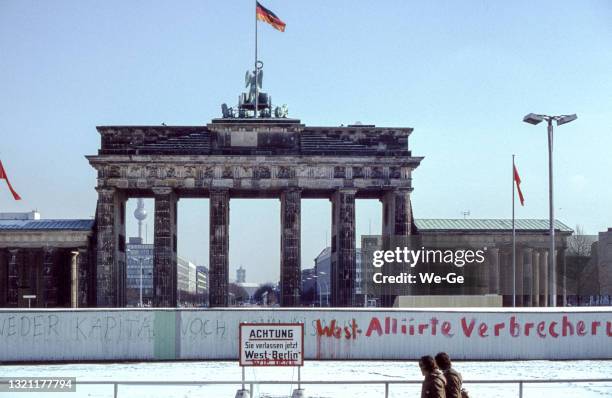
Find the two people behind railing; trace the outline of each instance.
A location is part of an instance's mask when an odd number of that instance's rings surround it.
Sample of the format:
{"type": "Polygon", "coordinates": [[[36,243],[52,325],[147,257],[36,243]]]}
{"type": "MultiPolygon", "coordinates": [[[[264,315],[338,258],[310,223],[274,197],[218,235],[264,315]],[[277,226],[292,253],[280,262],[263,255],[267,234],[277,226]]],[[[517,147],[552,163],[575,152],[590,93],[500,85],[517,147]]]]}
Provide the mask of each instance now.
{"type": "Polygon", "coordinates": [[[467,391],[462,388],[462,377],[460,373],[453,368],[448,353],[440,352],[434,358],[430,356],[423,356],[419,361],[419,366],[423,375],[425,378],[422,384],[421,398],[469,398],[467,391]]]}

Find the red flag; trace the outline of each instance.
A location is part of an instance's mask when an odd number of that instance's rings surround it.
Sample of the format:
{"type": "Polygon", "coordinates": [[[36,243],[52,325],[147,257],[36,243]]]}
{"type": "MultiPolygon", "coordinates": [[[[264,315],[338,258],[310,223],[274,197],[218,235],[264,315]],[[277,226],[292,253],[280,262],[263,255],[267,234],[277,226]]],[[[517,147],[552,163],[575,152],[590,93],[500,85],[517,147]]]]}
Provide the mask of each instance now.
{"type": "Polygon", "coordinates": [[[521,206],[524,206],[524,197],[520,187],[521,181],[517,169],[515,165],[513,165],[513,168],[514,180],[516,184],[517,189],[521,206]]]}
{"type": "Polygon", "coordinates": [[[256,18],[261,21],[266,22],[273,26],[276,29],[282,32],[286,31],[285,30],[286,24],[271,11],[263,6],[258,2],[256,2],[256,18]]]}
{"type": "Polygon", "coordinates": [[[2,179],[6,180],[7,185],[15,200],[21,200],[21,198],[13,188],[11,185],[7,175],[2,164],[1,159],[0,162],[0,180],[2,179]]]}

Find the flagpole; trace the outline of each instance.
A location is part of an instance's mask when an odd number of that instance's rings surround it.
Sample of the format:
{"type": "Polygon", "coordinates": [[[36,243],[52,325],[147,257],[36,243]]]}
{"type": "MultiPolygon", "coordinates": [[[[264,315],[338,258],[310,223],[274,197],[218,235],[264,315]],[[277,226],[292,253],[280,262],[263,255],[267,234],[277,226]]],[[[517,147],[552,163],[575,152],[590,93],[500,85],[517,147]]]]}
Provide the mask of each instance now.
{"type": "Polygon", "coordinates": [[[258,59],[258,37],[257,24],[258,26],[257,17],[257,0],[255,0],[255,60],[254,64],[255,88],[255,104],[254,117],[257,118],[258,116],[258,67],[257,63],[258,59]]]}
{"type": "Polygon", "coordinates": [[[516,308],[516,245],[516,240],[515,217],[515,177],[514,173],[515,167],[515,156],[513,153],[512,158],[512,276],[513,280],[512,301],[512,306],[516,308]]]}

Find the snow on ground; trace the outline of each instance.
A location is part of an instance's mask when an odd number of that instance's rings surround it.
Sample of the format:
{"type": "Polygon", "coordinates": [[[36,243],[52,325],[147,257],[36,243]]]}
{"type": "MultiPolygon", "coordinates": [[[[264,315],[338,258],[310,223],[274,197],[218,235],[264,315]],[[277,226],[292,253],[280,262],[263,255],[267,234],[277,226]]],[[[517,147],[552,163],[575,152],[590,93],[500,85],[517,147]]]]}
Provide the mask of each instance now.
{"type": "MultiPolygon", "coordinates": [[[[78,380],[117,381],[174,381],[178,380],[241,381],[241,370],[235,361],[212,361],[208,362],[158,362],[136,363],[28,365],[0,365],[0,377],[77,377],[77,393],[19,393],[18,398],[42,397],[61,398],[93,397],[100,398],[113,397],[113,385],[98,386],[78,385],[78,380]]],[[[515,361],[493,362],[458,362],[454,365],[463,375],[465,380],[541,379],[560,378],[570,379],[589,378],[612,378],[612,361],[515,361]]],[[[416,361],[407,362],[391,361],[307,361],[301,372],[302,380],[351,381],[422,380],[416,361]]],[[[233,398],[239,385],[227,386],[212,385],[204,386],[119,386],[119,397],[166,398],[224,397],[233,398]]],[[[586,398],[612,396],[612,382],[598,383],[566,383],[526,385],[524,389],[524,397],[586,398]]],[[[306,397],[340,397],[363,398],[384,397],[384,384],[372,385],[304,385],[306,397]]],[[[297,382],[297,368],[259,368],[246,368],[246,379],[254,381],[279,380],[297,382]]],[[[503,398],[518,397],[518,385],[479,385],[466,382],[465,386],[473,397],[494,397],[503,398]]],[[[295,385],[254,385],[254,397],[289,397],[295,385]]],[[[389,397],[420,397],[420,385],[390,385],[389,397]]],[[[15,397],[16,393],[0,393],[0,397],[15,397]]]]}

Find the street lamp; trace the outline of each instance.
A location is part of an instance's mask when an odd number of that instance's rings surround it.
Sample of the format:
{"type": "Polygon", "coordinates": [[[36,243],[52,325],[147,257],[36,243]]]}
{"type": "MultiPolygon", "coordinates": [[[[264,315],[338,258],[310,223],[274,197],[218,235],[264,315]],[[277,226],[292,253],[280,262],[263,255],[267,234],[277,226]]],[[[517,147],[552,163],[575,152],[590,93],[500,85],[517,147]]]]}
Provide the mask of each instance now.
{"type": "Polygon", "coordinates": [[[143,259],[142,257],[139,257],[140,273],[140,277],[139,296],[139,305],[142,309],[143,305],[143,259]]]}
{"type": "Polygon", "coordinates": [[[549,233],[550,237],[549,270],[549,306],[557,306],[557,300],[556,262],[555,247],[554,220],[553,193],[553,127],[552,122],[555,120],[558,126],[568,123],[577,119],[577,114],[553,116],[530,113],[523,118],[524,122],[534,125],[540,124],[543,120],[547,122],[548,142],[549,166],[549,233]]]}
{"type": "MultiPolygon", "coordinates": [[[[316,284],[316,285],[318,289],[315,289],[319,291],[319,306],[321,307],[323,306],[322,293],[323,295],[321,283],[323,283],[325,287],[326,303],[327,305],[328,301],[328,296],[329,292],[328,289],[328,285],[325,280],[318,279],[317,275],[314,276],[316,284]]],[[[323,274],[325,273],[320,273],[323,274]]]]}

